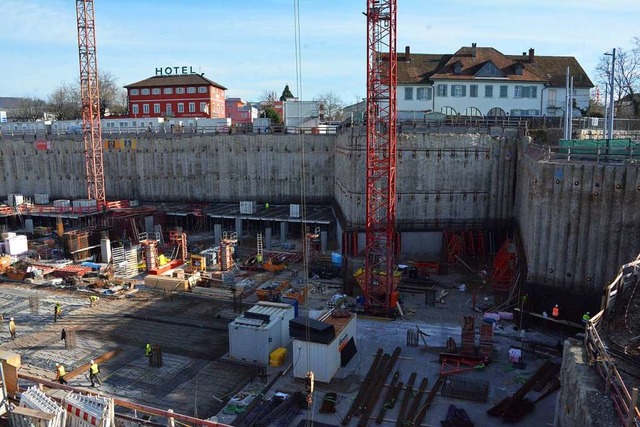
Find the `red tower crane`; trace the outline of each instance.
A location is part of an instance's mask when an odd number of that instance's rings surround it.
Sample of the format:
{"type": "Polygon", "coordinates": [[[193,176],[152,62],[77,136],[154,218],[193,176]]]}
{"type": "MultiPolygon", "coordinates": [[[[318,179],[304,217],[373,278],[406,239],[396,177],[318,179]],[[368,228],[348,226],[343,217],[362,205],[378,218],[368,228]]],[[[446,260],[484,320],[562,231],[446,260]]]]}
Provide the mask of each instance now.
{"type": "Polygon", "coordinates": [[[78,39],[80,74],[80,84],[82,108],[82,125],[84,141],[86,170],[88,193],[88,199],[95,199],[99,208],[104,207],[106,202],[100,114],[100,102],[95,30],[95,16],[93,0],[76,0],[76,8],[78,32],[78,39]]]}
{"type": "Polygon", "coordinates": [[[396,96],[397,78],[396,33],[397,7],[396,0],[367,0],[367,111],[366,124],[367,128],[366,187],[366,238],[364,283],[360,283],[364,293],[366,311],[388,314],[395,304],[393,297],[397,286],[397,279],[394,275],[395,266],[396,214],[396,123],[397,109],[396,96]]]}

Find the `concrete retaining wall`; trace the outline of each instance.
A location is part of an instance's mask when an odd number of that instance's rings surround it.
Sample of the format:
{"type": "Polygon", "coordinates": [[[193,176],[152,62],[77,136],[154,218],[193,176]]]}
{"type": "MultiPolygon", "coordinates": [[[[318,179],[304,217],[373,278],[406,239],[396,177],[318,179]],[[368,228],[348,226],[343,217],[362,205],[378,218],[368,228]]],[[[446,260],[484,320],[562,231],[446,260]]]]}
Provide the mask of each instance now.
{"type": "Polygon", "coordinates": [[[565,340],[562,365],[560,376],[561,388],[558,397],[556,411],[557,427],[592,427],[620,425],[611,400],[604,390],[604,382],[597,374],[594,368],[589,366],[586,352],[581,342],[574,339],[565,340]]]}
{"type": "Polygon", "coordinates": [[[640,239],[640,181],[640,167],[636,164],[622,164],[550,162],[538,160],[537,151],[524,144],[518,167],[517,203],[516,213],[525,249],[528,266],[528,281],[573,290],[585,290],[598,293],[614,278],[620,265],[630,261],[638,254],[640,239]]]}
{"type": "MultiPolygon", "coordinates": [[[[516,171],[516,139],[484,135],[436,134],[399,134],[398,141],[397,183],[397,224],[401,230],[440,229],[451,228],[459,225],[468,226],[472,224],[485,226],[494,223],[504,223],[513,217],[513,202],[516,171]]],[[[335,199],[353,228],[364,228],[365,216],[366,137],[346,134],[338,135],[336,145],[336,176],[335,199]]]]}
{"type": "MultiPolygon", "coordinates": [[[[135,137],[136,150],[108,149],[104,150],[105,186],[108,199],[137,199],[149,201],[199,201],[234,202],[240,200],[262,200],[266,198],[273,203],[299,202],[302,192],[302,178],[304,174],[308,202],[329,202],[333,196],[334,163],[333,156],[335,136],[327,135],[302,136],[298,135],[282,136],[265,135],[251,136],[212,136],[206,135],[169,138],[135,137]],[[301,149],[303,142],[306,148],[303,174],[301,149]]],[[[86,183],[84,167],[83,142],[77,139],[51,140],[51,150],[36,150],[34,141],[5,140],[0,145],[0,194],[20,193],[28,196],[37,193],[49,193],[51,198],[86,198],[86,183]]]]}

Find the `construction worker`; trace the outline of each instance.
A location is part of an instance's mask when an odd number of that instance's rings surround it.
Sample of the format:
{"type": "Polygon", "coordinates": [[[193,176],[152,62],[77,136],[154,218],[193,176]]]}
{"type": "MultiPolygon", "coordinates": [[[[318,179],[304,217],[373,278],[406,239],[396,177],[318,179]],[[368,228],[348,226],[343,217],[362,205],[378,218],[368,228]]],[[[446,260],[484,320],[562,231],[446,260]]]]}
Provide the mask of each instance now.
{"type": "Polygon", "coordinates": [[[559,307],[557,303],[553,308],[552,311],[552,316],[554,319],[558,319],[559,317],[559,307]]]}
{"type": "Polygon", "coordinates": [[[10,335],[12,340],[15,340],[16,334],[16,327],[13,316],[12,318],[11,316],[9,323],[9,329],[10,335]]]}
{"type": "Polygon", "coordinates": [[[64,367],[62,364],[56,363],[56,378],[54,378],[60,382],[60,384],[67,384],[67,381],[63,378],[66,376],[66,372],[64,367]]]}
{"type": "Polygon", "coordinates": [[[150,343],[147,343],[145,347],[145,356],[148,357],[149,362],[149,366],[152,366],[152,348],[150,343]]]}
{"type": "Polygon", "coordinates": [[[62,318],[62,311],[61,306],[59,302],[58,301],[55,305],[54,310],[54,322],[58,322],[57,321],[58,318],[62,318]]]}
{"type": "Polygon", "coordinates": [[[99,297],[95,295],[92,295],[89,297],[90,301],[90,307],[92,307],[98,303],[99,299],[99,297]]]}
{"type": "Polygon", "coordinates": [[[95,382],[97,381],[100,386],[102,386],[100,375],[99,376],[100,370],[98,364],[93,360],[91,360],[90,363],[89,373],[89,377],[91,381],[91,387],[95,387],[95,382]]]}
{"type": "Polygon", "coordinates": [[[585,326],[590,320],[590,313],[588,310],[582,317],[582,322],[585,326]]]}

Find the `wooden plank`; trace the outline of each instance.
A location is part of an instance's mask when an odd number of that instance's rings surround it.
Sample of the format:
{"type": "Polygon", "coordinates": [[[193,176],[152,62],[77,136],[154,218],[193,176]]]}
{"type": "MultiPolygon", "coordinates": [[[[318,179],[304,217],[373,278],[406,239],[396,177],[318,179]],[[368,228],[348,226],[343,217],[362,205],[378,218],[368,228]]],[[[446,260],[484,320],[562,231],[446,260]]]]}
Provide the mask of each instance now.
{"type": "MultiPolygon", "coordinates": [[[[101,355],[97,358],[93,359],[97,364],[103,363],[119,354],[122,350],[121,348],[117,348],[101,355]]],[[[82,365],[74,370],[69,372],[65,375],[65,379],[67,380],[77,376],[89,370],[90,364],[88,363],[82,365]]]]}

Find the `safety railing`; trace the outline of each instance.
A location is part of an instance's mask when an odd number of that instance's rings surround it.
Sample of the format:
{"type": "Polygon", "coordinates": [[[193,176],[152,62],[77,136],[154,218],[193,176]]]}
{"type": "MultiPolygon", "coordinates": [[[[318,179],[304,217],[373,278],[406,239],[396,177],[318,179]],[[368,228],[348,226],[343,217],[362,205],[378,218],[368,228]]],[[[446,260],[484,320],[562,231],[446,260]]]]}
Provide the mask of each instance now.
{"type": "Polygon", "coordinates": [[[609,147],[605,144],[596,146],[586,144],[590,140],[585,140],[585,146],[556,146],[531,143],[527,144],[527,154],[534,154],[537,159],[542,160],[564,162],[590,162],[623,163],[631,161],[636,161],[640,159],[640,145],[631,141],[625,146],[613,146],[609,147]]]}

